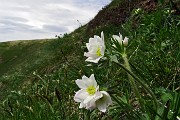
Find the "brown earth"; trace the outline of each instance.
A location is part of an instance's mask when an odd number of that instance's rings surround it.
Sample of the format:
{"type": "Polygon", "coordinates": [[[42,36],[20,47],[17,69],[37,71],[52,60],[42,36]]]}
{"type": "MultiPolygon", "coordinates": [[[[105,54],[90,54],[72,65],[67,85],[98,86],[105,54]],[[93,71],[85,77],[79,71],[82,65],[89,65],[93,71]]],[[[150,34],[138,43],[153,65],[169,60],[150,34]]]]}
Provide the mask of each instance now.
{"type": "MultiPolygon", "coordinates": [[[[111,5],[109,5],[104,8],[100,11],[99,12],[95,17],[95,18],[88,23],[88,28],[87,26],[88,31],[92,31],[90,30],[94,29],[99,26],[103,26],[108,24],[119,25],[125,22],[126,20],[130,15],[131,11],[135,8],[142,7],[147,8],[148,6],[149,5],[144,3],[146,2],[143,0],[132,0],[130,3],[129,0],[123,0],[121,3],[114,7],[111,7],[111,5]]],[[[151,6],[155,7],[154,4],[154,0],[151,0],[150,5],[149,3],[150,8],[151,6]]]]}
{"type": "MultiPolygon", "coordinates": [[[[87,32],[91,33],[94,29],[100,26],[109,25],[107,24],[119,25],[123,24],[128,18],[129,17],[132,10],[136,8],[142,8],[144,11],[149,12],[156,10],[158,6],[158,0],[131,0],[131,2],[128,0],[122,0],[122,2],[114,7],[113,7],[110,5],[109,5],[105,7],[96,15],[94,19],[89,22],[87,26],[87,32]]],[[[177,5],[172,8],[176,9],[176,7],[180,5],[180,3],[175,2],[176,4],[177,5]]],[[[180,14],[178,9],[177,8],[176,13],[180,14]]]]}

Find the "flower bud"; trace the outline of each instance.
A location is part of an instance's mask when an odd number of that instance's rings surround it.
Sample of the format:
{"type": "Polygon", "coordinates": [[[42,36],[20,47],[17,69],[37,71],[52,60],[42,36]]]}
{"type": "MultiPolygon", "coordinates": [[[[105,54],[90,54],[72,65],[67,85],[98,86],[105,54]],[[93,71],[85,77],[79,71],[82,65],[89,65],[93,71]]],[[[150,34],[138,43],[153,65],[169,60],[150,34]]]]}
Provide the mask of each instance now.
{"type": "Polygon", "coordinates": [[[123,45],[126,46],[128,45],[128,42],[129,38],[125,37],[123,41],[123,45]]]}

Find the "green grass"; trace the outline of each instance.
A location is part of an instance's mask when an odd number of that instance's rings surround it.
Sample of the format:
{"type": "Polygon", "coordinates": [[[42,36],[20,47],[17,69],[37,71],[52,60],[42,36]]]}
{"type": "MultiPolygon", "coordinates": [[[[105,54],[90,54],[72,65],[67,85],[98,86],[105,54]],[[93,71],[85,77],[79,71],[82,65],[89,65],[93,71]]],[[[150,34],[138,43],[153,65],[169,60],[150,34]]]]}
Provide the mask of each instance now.
{"type": "MultiPolygon", "coordinates": [[[[180,94],[179,90],[180,80],[180,27],[179,15],[167,14],[165,11],[166,9],[161,8],[148,14],[144,11],[140,14],[134,14],[132,11],[130,18],[122,25],[116,26],[118,25],[109,24],[96,28],[94,31],[96,35],[100,35],[100,31],[104,31],[107,48],[109,50],[108,44],[110,41],[112,35],[121,32],[123,36],[127,36],[129,39],[129,44],[127,48],[128,57],[133,73],[150,87],[158,100],[158,108],[156,112],[153,102],[151,97],[137,80],[136,83],[141,94],[142,95],[145,112],[141,109],[141,105],[137,103],[137,99],[134,95],[128,79],[127,74],[122,68],[108,60],[101,60],[99,64],[91,64],[91,66],[86,65],[90,63],[85,63],[84,51],[87,51],[85,44],[91,36],[87,33],[87,25],[81,27],[70,34],[66,35],[62,38],[50,40],[14,42],[0,43],[0,56],[1,60],[0,65],[0,91],[1,89],[0,119],[12,119],[19,120],[23,119],[36,120],[49,120],[53,119],[66,120],[91,119],[98,120],[102,119],[109,120],[123,119],[128,120],[134,119],[157,120],[166,119],[177,120],[176,116],[180,116],[180,94]],[[89,76],[95,73],[95,77],[101,89],[106,89],[112,97],[113,101],[113,105],[109,107],[107,113],[102,113],[97,110],[90,111],[78,108],[79,104],[74,102],[73,97],[78,88],[75,82],[76,79],[80,79],[83,75],[89,76]]],[[[118,56],[118,60],[123,63],[122,57],[118,56]]],[[[117,7],[113,4],[118,1],[114,1],[112,6],[117,7]]]]}

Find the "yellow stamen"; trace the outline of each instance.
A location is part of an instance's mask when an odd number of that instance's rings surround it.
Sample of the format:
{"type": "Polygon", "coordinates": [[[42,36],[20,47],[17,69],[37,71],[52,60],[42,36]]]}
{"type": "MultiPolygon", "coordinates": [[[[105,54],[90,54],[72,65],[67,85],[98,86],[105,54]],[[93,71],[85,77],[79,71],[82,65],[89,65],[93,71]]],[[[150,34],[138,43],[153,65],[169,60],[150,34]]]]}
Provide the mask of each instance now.
{"type": "Polygon", "coordinates": [[[102,56],[101,51],[99,46],[96,52],[97,57],[98,56],[102,56]]]}
{"type": "Polygon", "coordinates": [[[90,95],[94,95],[96,91],[96,90],[94,86],[89,86],[86,90],[89,94],[90,95]]]}

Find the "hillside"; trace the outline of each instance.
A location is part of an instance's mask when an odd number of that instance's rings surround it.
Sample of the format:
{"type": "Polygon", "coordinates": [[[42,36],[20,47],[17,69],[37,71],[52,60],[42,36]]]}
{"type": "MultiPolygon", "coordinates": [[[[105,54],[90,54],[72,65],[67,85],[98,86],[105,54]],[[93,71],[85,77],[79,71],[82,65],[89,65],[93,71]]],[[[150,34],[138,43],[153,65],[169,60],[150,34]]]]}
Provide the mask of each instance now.
{"type": "MultiPolygon", "coordinates": [[[[1,55],[0,72],[1,92],[1,98],[2,100],[4,93],[8,93],[12,90],[21,88],[20,89],[25,85],[31,81],[34,80],[33,72],[37,72],[40,74],[49,74],[59,69],[60,66],[62,66],[62,63],[66,63],[66,58],[72,57],[75,53],[74,52],[79,50],[80,49],[79,42],[74,40],[71,36],[67,35],[69,36],[65,37],[61,40],[62,39],[39,40],[35,41],[36,40],[30,41],[17,41],[1,43],[0,45],[1,50],[0,57],[1,55]],[[66,45],[66,48],[62,47],[66,45]],[[71,44],[68,43],[71,42],[71,44]],[[77,48],[75,49],[72,48],[77,48]]],[[[79,53],[78,51],[76,55],[80,54],[79,53]]]]}
{"type": "MultiPolygon", "coordinates": [[[[97,14],[97,16],[86,25],[76,30],[70,34],[61,39],[55,39],[31,41],[16,41],[1,43],[0,46],[0,73],[1,87],[2,91],[6,90],[7,92],[11,89],[21,88],[24,84],[24,81],[30,81],[34,79],[32,75],[35,71],[41,74],[48,74],[52,72],[57,70],[61,66],[60,64],[65,62],[62,53],[69,56],[74,55],[81,55],[78,57],[83,57],[82,54],[84,52],[80,52],[81,54],[75,52],[76,50],[72,53],[74,47],[78,51],[82,51],[81,47],[84,43],[88,41],[88,38],[99,32],[100,34],[100,30],[105,29],[102,27],[113,27],[117,33],[120,26],[121,28],[121,24],[125,22],[129,15],[131,10],[136,7],[137,2],[133,2],[129,4],[125,1],[121,2],[117,0],[114,0],[111,4],[107,6],[97,14]],[[16,80],[12,82],[12,78],[16,78],[16,80]],[[15,86],[9,89],[13,85],[15,86]],[[66,46],[66,48],[63,47],[66,46]]],[[[113,32],[108,34],[114,33],[113,32]]]]}
{"type": "MultiPolygon", "coordinates": [[[[81,119],[100,119],[115,120],[120,118],[125,120],[132,119],[155,119],[172,118],[175,120],[180,114],[180,94],[179,89],[180,79],[180,20],[180,15],[175,9],[166,3],[159,5],[156,0],[134,0],[130,3],[125,0],[113,0],[110,4],[106,6],[87,24],[77,29],[71,33],[54,39],[42,40],[17,41],[0,43],[0,102],[0,119],[58,119],[60,120],[65,119],[69,120],[72,119],[76,120],[81,119]],[[105,42],[107,46],[107,54],[113,54],[109,47],[112,35],[118,35],[120,31],[122,35],[129,37],[129,42],[127,49],[128,59],[133,72],[139,78],[148,86],[155,95],[158,100],[159,107],[157,112],[154,105],[152,97],[147,93],[147,89],[140,84],[136,83],[144,101],[143,102],[144,106],[138,103],[138,99],[130,85],[127,73],[121,68],[106,57],[97,64],[91,64],[85,61],[86,58],[83,53],[87,51],[86,45],[88,39],[94,35],[100,36],[102,30],[104,32],[105,42]],[[113,100],[113,104],[109,109],[107,113],[98,112],[97,110],[90,112],[84,109],[79,109],[78,104],[74,102],[73,97],[78,88],[74,81],[80,78],[84,75],[89,76],[94,73],[100,86],[111,94],[113,100]],[[173,109],[175,114],[170,113],[173,109]],[[170,107],[164,108],[165,105],[170,107]]],[[[123,58],[118,54],[118,61],[123,63],[123,58]]],[[[175,4],[178,6],[180,2],[176,1],[175,4]]]]}

